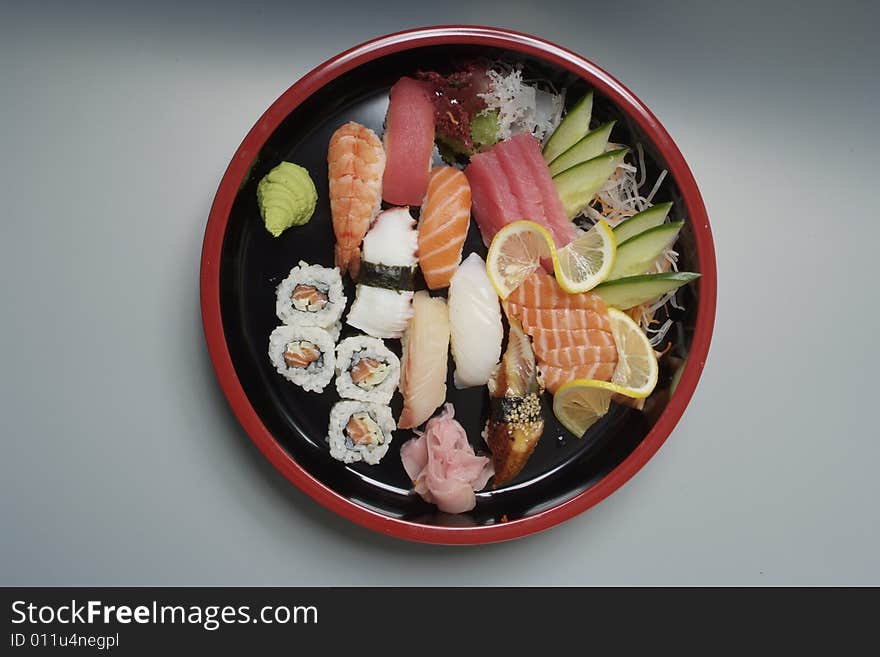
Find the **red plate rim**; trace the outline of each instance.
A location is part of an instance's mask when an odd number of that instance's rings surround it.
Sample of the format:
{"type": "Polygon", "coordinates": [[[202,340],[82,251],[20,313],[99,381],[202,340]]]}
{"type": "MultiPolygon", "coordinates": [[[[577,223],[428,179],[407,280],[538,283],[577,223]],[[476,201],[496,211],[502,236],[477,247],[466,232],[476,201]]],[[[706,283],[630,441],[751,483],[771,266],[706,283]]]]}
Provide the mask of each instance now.
{"type": "Polygon", "coordinates": [[[521,537],[553,527],[592,507],[623,485],[655,454],[679,421],[696,387],[707,358],[715,317],[717,282],[715,252],[706,209],[693,176],[680,151],[658,120],[633,93],[601,68],[572,51],[527,34],[492,27],[448,25],[413,29],[379,37],[339,54],[312,70],[283,93],[258,120],[236,151],[220,183],[208,219],[203,246],[200,275],[201,310],[207,346],[219,383],[236,417],[263,455],[290,481],[323,506],[345,518],[380,533],[414,541],[444,544],[482,544],[521,537]],[[356,504],[315,479],[290,456],[266,428],[251,405],[233,368],[222,325],[219,290],[220,256],[230,210],[244,176],[267,139],[291,111],[322,86],[352,68],[392,53],[428,46],[465,44],[493,46],[536,56],[580,76],[612,100],[638,124],[662,154],[682,194],[696,242],[699,267],[699,305],[690,355],[679,383],[666,408],[641,444],[620,464],[595,485],[566,502],[530,516],[493,525],[473,527],[443,527],[422,524],[386,516],[356,504]]]}

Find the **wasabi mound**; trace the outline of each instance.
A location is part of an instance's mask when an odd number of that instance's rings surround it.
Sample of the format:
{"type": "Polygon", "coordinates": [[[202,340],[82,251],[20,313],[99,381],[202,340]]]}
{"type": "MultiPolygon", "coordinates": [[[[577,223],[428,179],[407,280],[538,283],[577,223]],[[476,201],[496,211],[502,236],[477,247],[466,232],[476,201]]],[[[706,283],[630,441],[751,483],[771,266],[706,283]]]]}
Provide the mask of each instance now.
{"type": "Polygon", "coordinates": [[[310,220],[316,207],[317,193],[315,186],[307,170],[301,166],[288,162],[281,162],[260,181],[257,188],[257,198],[261,214],[267,230],[276,238],[289,227],[303,225],[310,220]]]}

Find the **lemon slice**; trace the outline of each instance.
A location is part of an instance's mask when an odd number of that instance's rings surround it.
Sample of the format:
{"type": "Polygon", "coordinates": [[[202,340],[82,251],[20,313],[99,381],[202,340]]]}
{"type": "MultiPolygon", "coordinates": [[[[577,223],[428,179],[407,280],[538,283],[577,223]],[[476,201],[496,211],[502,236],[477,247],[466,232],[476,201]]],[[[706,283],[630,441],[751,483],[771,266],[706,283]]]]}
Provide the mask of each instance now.
{"type": "Polygon", "coordinates": [[[557,258],[554,262],[556,277],[561,287],[570,294],[587,292],[605,280],[613,268],[616,255],[616,238],[611,228],[604,220],[600,220],[585,233],[557,252],[557,258]]]}
{"type": "Polygon", "coordinates": [[[618,352],[618,362],[610,382],[588,379],[579,379],[564,384],[553,396],[553,411],[558,420],[573,434],[580,437],[600,418],[608,411],[612,395],[619,394],[634,398],[643,398],[649,396],[657,384],[659,370],[656,355],[652,346],[642,330],[628,315],[614,308],[609,308],[608,313],[611,324],[611,330],[618,352]]]}
{"type": "Polygon", "coordinates": [[[653,347],[642,329],[625,313],[615,308],[608,308],[608,315],[611,325],[611,331],[617,348],[618,362],[610,382],[620,389],[616,391],[631,397],[642,398],[649,396],[657,384],[659,369],[656,354],[653,347]]]}
{"type": "Polygon", "coordinates": [[[490,245],[486,261],[487,273],[493,287],[500,298],[505,299],[534,271],[539,267],[542,258],[552,258],[555,270],[556,251],[552,236],[543,226],[529,220],[521,220],[506,225],[495,235],[490,245]]]}
{"type": "Polygon", "coordinates": [[[606,222],[601,221],[567,246],[557,250],[552,237],[548,230],[539,224],[525,219],[506,225],[496,234],[491,243],[487,257],[487,271],[490,281],[499,297],[504,300],[534,271],[540,266],[542,259],[551,259],[558,283],[566,292],[574,294],[588,291],[606,279],[613,266],[616,252],[616,240],[613,232],[606,222]]]}
{"type": "Polygon", "coordinates": [[[610,406],[610,401],[616,386],[604,381],[588,379],[578,379],[567,383],[558,389],[553,398],[553,411],[555,416],[565,428],[577,437],[581,437],[596,421],[607,413],[610,406]]]}

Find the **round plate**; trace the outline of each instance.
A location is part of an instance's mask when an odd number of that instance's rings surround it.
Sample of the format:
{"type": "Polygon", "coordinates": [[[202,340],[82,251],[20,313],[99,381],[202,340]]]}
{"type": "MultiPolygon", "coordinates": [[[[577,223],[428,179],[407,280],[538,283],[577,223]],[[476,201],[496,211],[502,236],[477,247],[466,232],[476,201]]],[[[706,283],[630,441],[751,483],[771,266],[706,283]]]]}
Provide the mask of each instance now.
{"type": "MultiPolygon", "coordinates": [[[[220,184],[207,224],[201,265],[201,304],[207,343],[219,382],[236,416],[262,453],[292,482],[330,510],[374,530],[406,539],[448,544],[483,543],[519,537],[554,526],[596,504],[628,480],[654,454],[673,429],[693,393],[707,355],[715,313],[716,281],[714,250],[707,215],[693,176],[673,141],[650,111],[615,79],[579,55],[532,36],[492,28],[453,26],[413,30],[379,38],[354,48],[319,66],[287,90],[261,117],[236,152],[220,184]],[[475,57],[499,59],[522,65],[527,76],[546,80],[566,90],[569,104],[591,87],[595,90],[593,117],[598,121],[617,120],[614,141],[643,146],[648,179],[653,182],[664,168],[669,172],[654,201],[673,201],[672,217],[688,219],[677,246],[682,269],[701,272],[701,278],[680,295],[686,309],[673,316],[672,351],[662,363],[684,363],[678,384],[672,393],[673,368],[664,367],[659,385],[643,412],[617,406],[582,438],[570,435],[556,422],[546,398],[547,429],[521,475],[504,487],[479,492],[473,513],[444,515],[412,493],[397,450],[412,433],[397,430],[389,452],[378,466],[343,464],[330,458],[325,438],[330,407],[338,400],[332,383],[323,394],[306,393],[276,374],[267,357],[268,334],[279,323],[274,313],[275,286],[299,260],[332,267],[334,242],[327,191],[326,154],[329,138],[340,124],[353,119],[381,133],[389,88],[398,78],[475,57]],[[308,168],[320,193],[317,209],[310,223],[273,239],[262,226],[255,194],[257,182],[282,159],[308,168]]],[[[487,415],[488,401],[485,389],[457,390],[448,384],[448,397],[477,451],[487,451],[479,436],[487,415]]],[[[464,251],[486,252],[473,226],[464,251]]],[[[399,393],[392,404],[396,417],[400,409],[399,393]]],[[[355,294],[349,281],[346,288],[350,301],[355,294]]]]}

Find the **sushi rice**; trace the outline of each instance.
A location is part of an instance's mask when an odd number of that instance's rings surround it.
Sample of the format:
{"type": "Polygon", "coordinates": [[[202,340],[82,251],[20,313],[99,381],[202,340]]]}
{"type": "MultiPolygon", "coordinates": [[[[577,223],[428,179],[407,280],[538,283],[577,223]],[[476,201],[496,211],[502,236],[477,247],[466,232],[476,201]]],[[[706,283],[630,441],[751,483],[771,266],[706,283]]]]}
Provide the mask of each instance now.
{"type": "Polygon", "coordinates": [[[360,461],[373,465],[377,464],[388,450],[396,427],[390,408],[384,405],[359,401],[340,401],[331,408],[327,440],[330,447],[330,456],[345,463],[352,463],[360,461]],[[365,427],[366,431],[355,442],[350,431],[352,425],[365,427]]]}
{"type": "Polygon", "coordinates": [[[279,374],[307,391],[322,392],[334,375],[335,361],[334,339],[327,330],[318,327],[281,325],[270,333],[268,355],[279,374]]]}
{"type": "Polygon", "coordinates": [[[330,327],[339,320],[345,308],[346,300],[343,290],[339,268],[327,268],[300,261],[298,266],[292,268],[288,276],[276,287],[276,315],[286,325],[305,326],[330,327]]]}

